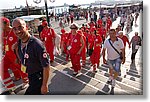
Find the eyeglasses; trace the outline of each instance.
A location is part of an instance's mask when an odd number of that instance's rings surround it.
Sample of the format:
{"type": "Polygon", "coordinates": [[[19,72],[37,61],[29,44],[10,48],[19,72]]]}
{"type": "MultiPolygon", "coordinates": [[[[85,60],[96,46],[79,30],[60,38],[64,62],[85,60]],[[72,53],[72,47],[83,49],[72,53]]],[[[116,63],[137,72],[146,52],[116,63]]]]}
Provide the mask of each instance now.
{"type": "Polygon", "coordinates": [[[14,32],[15,31],[19,30],[19,31],[24,29],[24,27],[22,26],[18,26],[20,27],[15,28],[17,27],[13,27],[14,32]]]}

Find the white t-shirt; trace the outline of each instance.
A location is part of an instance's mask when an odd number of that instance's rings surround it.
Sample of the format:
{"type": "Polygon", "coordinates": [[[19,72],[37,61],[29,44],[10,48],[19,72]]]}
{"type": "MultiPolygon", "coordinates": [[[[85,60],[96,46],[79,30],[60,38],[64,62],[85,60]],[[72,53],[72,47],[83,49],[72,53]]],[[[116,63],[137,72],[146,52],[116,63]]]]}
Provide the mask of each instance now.
{"type": "MultiPolygon", "coordinates": [[[[120,56],[114,49],[109,42],[109,39],[106,39],[104,43],[103,49],[104,48],[106,48],[107,52],[107,59],[112,60],[113,60],[120,57],[120,56]]],[[[120,50],[124,48],[124,46],[123,42],[120,38],[116,38],[118,39],[113,43],[110,39],[110,41],[115,48],[120,52],[122,51],[120,50]]]]}

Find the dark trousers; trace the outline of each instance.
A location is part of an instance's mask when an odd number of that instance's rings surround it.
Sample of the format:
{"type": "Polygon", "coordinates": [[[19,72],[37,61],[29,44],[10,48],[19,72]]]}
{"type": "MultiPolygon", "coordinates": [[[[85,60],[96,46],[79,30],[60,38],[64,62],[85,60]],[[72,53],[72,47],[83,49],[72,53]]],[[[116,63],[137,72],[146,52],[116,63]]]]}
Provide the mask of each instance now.
{"type": "Polygon", "coordinates": [[[134,52],[134,54],[132,51],[131,58],[132,61],[135,60],[135,56],[137,52],[138,51],[134,52]]]}
{"type": "Polygon", "coordinates": [[[39,71],[41,72],[37,72],[33,74],[28,76],[29,80],[29,86],[26,91],[25,94],[26,95],[41,95],[41,89],[43,78],[43,71],[39,71]]]}

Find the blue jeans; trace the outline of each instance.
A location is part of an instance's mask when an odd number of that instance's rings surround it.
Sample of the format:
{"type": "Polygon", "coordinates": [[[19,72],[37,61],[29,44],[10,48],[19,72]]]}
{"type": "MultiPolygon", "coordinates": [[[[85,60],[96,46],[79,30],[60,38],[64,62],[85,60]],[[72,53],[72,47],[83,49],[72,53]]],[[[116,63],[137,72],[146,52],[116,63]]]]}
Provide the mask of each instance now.
{"type": "Polygon", "coordinates": [[[119,58],[112,60],[107,59],[109,60],[107,62],[110,67],[111,68],[112,68],[117,72],[121,71],[120,70],[121,63],[121,59],[119,58]]]}

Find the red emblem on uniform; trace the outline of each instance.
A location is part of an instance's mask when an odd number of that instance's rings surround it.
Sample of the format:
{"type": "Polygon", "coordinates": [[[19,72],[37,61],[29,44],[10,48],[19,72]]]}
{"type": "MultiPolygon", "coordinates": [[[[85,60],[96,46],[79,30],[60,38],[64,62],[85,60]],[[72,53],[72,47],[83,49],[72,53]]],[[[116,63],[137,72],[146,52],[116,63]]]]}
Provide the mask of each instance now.
{"type": "Polygon", "coordinates": [[[47,53],[43,53],[43,58],[47,58],[47,53]]]}
{"type": "Polygon", "coordinates": [[[27,58],[28,60],[29,56],[28,54],[27,54],[25,54],[25,58],[27,58]]]}

